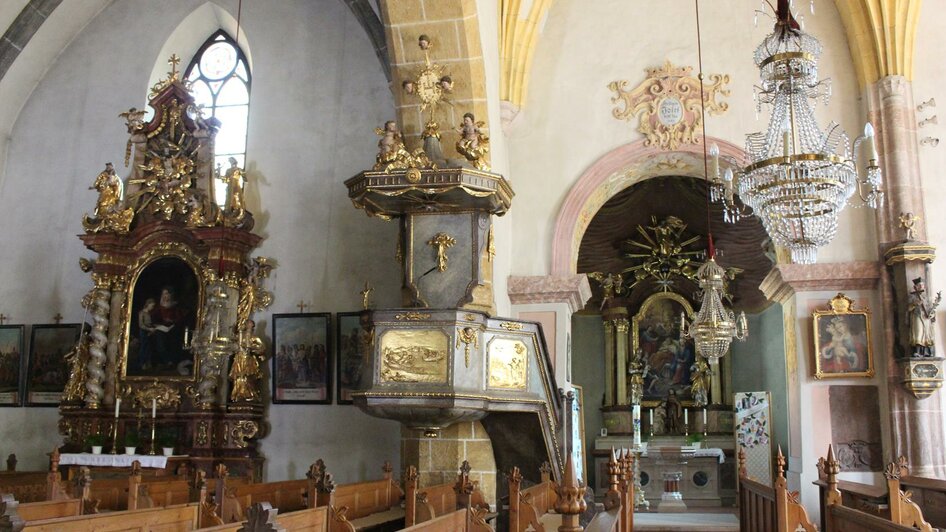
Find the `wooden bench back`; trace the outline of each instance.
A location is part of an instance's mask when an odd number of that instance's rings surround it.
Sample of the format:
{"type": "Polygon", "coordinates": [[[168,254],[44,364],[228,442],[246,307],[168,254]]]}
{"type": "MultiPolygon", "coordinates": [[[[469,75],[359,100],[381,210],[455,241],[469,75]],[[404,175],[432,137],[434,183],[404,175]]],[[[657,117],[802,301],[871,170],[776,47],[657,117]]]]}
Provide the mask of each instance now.
{"type": "Polygon", "coordinates": [[[162,508],[66,517],[29,522],[21,531],[26,532],[59,532],[67,530],[71,532],[121,531],[156,532],[186,532],[198,529],[198,504],[187,504],[162,508]]]}
{"type": "Polygon", "coordinates": [[[488,508],[483,495],[476,484],[469,479],[470,464],[465,460],[460,467],[456,482],[424,487],[418,487],[418,475],[415,467],[409,466],[405,474],[405,526],[408,527],[453,512],[458,509],[480,508],[484,507],[488,508]]]}
{"type": "Polygon", "coordinates": [[[350,520],[362,518],[377,513],[384,512],[395,506],[399,505],[404,494],[400,487],[394,482],[392,476],[393,468],[389,462],[385,462],[382,468],[382,478],[378,480],[339,485],[335,487],[332,505],[337,508],[347,508],[345,515],[350,520]]]}
{"type": "Polygon", "coordinates": [[[17,514],[25,521],[36,521],[40,520],[81,515],[81,505],[79,499],[63,499],[65,500],[35,502],[19,504],[17,507],[17,514]]]}
{"type": "Polygon", "coordinates": [[[413,525],[406,528],[401,532],[434,532],[451,531],[462,532],[467,530],[467,509],[461,509],[413,525]]]}
{"type": "Polygon", "coordinates": [[[258,503],[246,510],[249,515],[254,516],[251,520],[232,523],[200,529],[200,532],[272,532],[273,524],[287,531],[314,532],[329,532],[329,517],[330,511],[327,507],[309,508],[287,513],[278,512],[266,503],[258,503]]]}
{"type": "Polygon", "coordinates": [[[818,530],[808,517],[806,510],[800,503],[797,492],[788,491],[784,472],[786,461],[779,446],[775,469],[774,486],[770,487],[748,478],[745,465],[745,453],[741,448],[738,455],[739,487],[740,530],[747,532],[796,532],[801,531],[814,532],[818,530]]]}
{"type": "Polygon", "coordinates": [[[246,510],[256,503],[268,503],[282,512],[291,512],[306,508],[306,495],[308,487],[308,479],[265,483],[243,484],[233,486],[227,485],[224,492],[219,515],[225,523],[246,520],[246,510]]]}
{"type": "Polygon", "coordinates": [[[827,532],[860,530],[869,531],[886,531],[919,530],[923,532],[932,532],[933,528],[924,518],[921,510],[917,504],[910,500],[910,494],[900,490],[900,479],[907,475],[906,459],[902,457],[886,466],[885,471],[889,512],[889,520],[859,510],[843,506],[842,494],[839,489],[837,476],[840,471],[840,465],[837,460],[833,449],[833,445],[829,445],[827,457],[820,464],[825,476],[826,488],[824,492],[823,507],[827,515],[825,528],[827,532]]]}
{"type": "Polygon", "coordinates": [[[546,532],[540,518],[553,508],[557,497],[555,493],[555,485],[550,478],[550,467],[546,461],[540,471],[541,482],[525,489],[521,489],[522,475],[518,467],[514,467],[507,476],[509,497],[509,523],[508,528],[510,532],[524,532],[531,526],[535,532],[546,532]]]}

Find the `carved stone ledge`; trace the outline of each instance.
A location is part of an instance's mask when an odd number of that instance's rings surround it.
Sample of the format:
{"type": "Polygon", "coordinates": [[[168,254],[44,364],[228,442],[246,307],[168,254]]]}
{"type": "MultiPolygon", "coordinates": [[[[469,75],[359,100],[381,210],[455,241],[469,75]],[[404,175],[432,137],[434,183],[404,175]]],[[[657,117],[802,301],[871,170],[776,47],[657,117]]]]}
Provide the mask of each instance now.
{"type": "Polygon", "coordinates": [[[507,290],[510,301],[513,305],[522,304],[547,303],[566,303],[572,313],[582,309],[592,294],[586,274],[576,274],[578,275],[522,276],[509,276],[507,284],[507,290]]]}
{"type": "Polygon", "coordinates": [[[784,264],[775,266],[760,284],[760,289],[766,298],[782,303],[796,293],[816,291],[836,291],[870,289],[875,288],[882,274],[883,263],[872,261],[856,261],[854,262],[804,265],[798,264],[784,264]]]}

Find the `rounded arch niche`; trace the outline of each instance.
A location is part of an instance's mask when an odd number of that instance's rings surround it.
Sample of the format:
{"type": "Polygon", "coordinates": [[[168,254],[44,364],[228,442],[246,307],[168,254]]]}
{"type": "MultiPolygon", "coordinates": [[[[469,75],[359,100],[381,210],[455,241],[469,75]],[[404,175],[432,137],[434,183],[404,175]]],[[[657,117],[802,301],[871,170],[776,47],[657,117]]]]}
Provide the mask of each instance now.
{"type": "MultiPolygon", "coordinates": [[[[680,176],[700,178],[704,175],[702,145],[685,145],[674,151],[664,151],[656,147],[646,146],[643,139],[616,148],[595,161],[579,178],[566,197],[559,212],[554,228],[552,247],[551,275],[573,275],[577,273],[579,250],[585,231],[598,210],[613,197],[625,189],[635,184],[652,178],[664,176],[680,176]]],[[[722,139],[707,137],[709,144],[715,143],[720,147],[721,171],[725,170],[728,160],[745,161],[745,152],[737,146],[722,139]]]]}

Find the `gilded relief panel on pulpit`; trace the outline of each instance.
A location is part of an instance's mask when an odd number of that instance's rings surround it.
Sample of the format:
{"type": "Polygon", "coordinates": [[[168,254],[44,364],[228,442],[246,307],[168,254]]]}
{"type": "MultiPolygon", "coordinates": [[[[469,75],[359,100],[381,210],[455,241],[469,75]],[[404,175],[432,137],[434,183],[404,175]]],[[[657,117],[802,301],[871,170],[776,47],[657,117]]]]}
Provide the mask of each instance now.
{"type": "Polygon", "coordinates": [[[525,389],[527,384],[528,366],[528,349],[522,341],[508,338],[495,338],[488,343],[488,387],[504,389],[525,389]]]}
{"type": "Polygon", "coordinates": [[[449,339],[445,333],[439,330],[424,329],[420,330],[393,330],[383,333],[380,342],[381,361],[380,366],[380,383],[447,383],[449,339]]]}

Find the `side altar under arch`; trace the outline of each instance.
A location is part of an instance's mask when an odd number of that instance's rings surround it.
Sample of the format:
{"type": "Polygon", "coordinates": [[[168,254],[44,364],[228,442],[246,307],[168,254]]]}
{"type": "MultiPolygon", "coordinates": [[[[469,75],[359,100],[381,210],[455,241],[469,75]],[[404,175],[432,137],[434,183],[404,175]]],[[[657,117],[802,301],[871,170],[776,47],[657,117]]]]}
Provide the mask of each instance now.
{"type": "Polygon", "coordinates": [[[119,176],[110,162],[93,182],[99,195],[94,211],[83,218],[84,234],[78,236],[98,257],[79,261],[84,271],[90,272],[94,286],[82,300],[93,325],[82,336],[71,356],[71,376],[61,403],[59,428],[68,451],[82,451],[93,434],[106,440],[106,452],[138,437],[139,454],[161,449],[157,441],[173,442],[177,453],[187,455],[193,466],[211,473],[215,465],[223,462],[232,473],[260,477],[263,462],[257,443],[266,433],[262,397],[263,343],[256,335],[252,313],[268,306],[273,296],[260,287],[272,268],[271,260],[250,255],[263,239],[252,232],[254,221],[243,201],[244,174],[233,159],[228,170],[213,167],[215,136],[220,125],[214,118],[204,118],[176,69],[177,58],[172,57],[168,78],[153,86],[149,103],[154,115],[146,122],[144,110],[131,109],[119,115],[125,119],[129,134],[124,163],[131,173],[124,179],[119,176]],[[217,187],[227,187],[224,205],[215,202],[217,187]],[[156,412],[152,430],[152,407],[156,412]]]}

